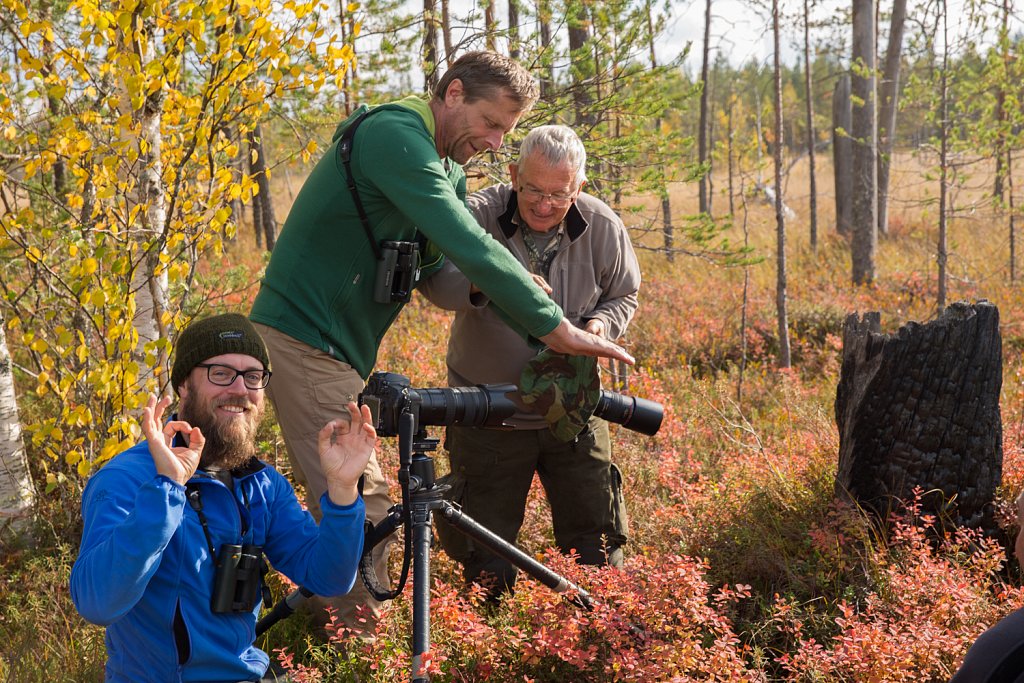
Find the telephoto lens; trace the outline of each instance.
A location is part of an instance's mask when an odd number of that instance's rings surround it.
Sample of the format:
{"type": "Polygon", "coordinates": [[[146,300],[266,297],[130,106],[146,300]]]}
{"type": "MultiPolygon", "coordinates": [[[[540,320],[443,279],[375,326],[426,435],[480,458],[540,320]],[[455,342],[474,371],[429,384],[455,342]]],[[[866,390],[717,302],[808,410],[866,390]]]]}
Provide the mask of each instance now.
{"type": "Polygon", "coordinates": [[[593,411],[593,415],[614,423],[619,424],[628,429],[650,436],[656,435],[660,428],[663,418],[663,405],[647,399],[620,394],[603,389],[597,404],[593,411]]]}
{"type": "Polygon", "coordinates": [[[601,389],[597,359],[592,357],[567,355],[547,349],[536,355],[523,369],[520,379],[520,393],[513,398],[527,411],[541,416],[546,420],[553,435],[564,442],[576,437],[586,426],[591,417],[595,416],[648,436],[654,436],[659,430],[663,420],[663,406],[656,402],[601,389]]]}
{"type": "Polygon", "coordinates": [[[505,395],[518,390],[517,386],[510,384],[495,384],[464,387],[414,389],[419,401],[419,418],[421,424],[436,425],[461,425],[493,428],[502,426],[504,419],[515,413],[515,404],[505,395]]]}
{"type": "Polygon", "coordinates": [[[508,384],[478,385],[473,387],[431,388],[412,388],[408,377],[396,373],[376,372],[371,374],[363,391],[359,397],[359,403],[370,407],[375,427],[379,436],[397,436],[399,419],[402,414],[410,413],[414,416],[417,426],[438,425],[460,425],[493,428],[503,428],[505,419],[512,415],[517,408],[507,394],[517,391],[516,385],[508,384]]]}

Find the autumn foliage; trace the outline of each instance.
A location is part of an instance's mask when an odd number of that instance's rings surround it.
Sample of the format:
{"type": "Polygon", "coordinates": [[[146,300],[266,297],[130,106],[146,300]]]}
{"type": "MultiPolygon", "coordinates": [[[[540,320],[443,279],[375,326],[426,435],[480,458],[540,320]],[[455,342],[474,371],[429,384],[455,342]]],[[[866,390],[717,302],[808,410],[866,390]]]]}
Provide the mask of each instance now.
{"type": "MultiPolygon", "coordinates": [[[[816,252],[807,247],[803,166],[791,174],[789,313],[793,368],[777,369],[772,210],[749,193],[736,192],[737,215],[721,221],[732,244],[749,245],[743,259],[666,258],[650,229],[658,202],[647,196],[626,199],[644,274],[640,311],[624,342],[638,361],[626,384],[612,388],[662,403],[665,426],[651,439],[615,427],[615,459],[623,473],[631,529],[623,570],[582,567],[552,551],[549,510],[535,485],[519,544],[595,597],[593,610],[584,610],[526,577],[497,605],[461,580],[460,569],[438,549],[432,557],[431,643],[424,669],[437,681],[946,681],[978,633],[1024,602],[1006,540],[1018,530],[1011,502],[1024,486],[1024,290],[1005,276],[1004,211],[981,202],[950,223],[956,275],[949,283],[950,300],[987,298],[999,307],[1003,333],[1003,486],[997,501],[1005,535],[987,539],[922,515],[914,499],[882,521],[833,500],[838,441],[832,409],[841,361],[841,325],[846,314],[880,310],[886,331],[935,316],[934,219],[926,199],[892,213],[890,234],[879,246],[879,279],[870,287],[850,286],[848,243],[825,229],[816,252]]],[[[12,680],[96,680],[103,668],[102,629],[87,625],[73,612],[65,577],[76,552],[79,490],[89,473],[140,436],[135,420],[142,392],[166,390],[165,372],[171,333],[194,316],[220,310],[247,311],[266,260],[232,202],[251,200],[256,186],[244,167],[244,138],[274,105],[293,113],[318,96],[327,78],[340,78],[353,54],[324,34],[319,3],[253,1],[234,2],[70,2],[47,16],[39,4],[0,0],[4,28],[18,40],[17,56],[0,67],[0,310],[12,353],[32,472],[40,486],[41,548],[0,553],[0,677],[14,671],[12,680]],[[136,327],[144,281],[166,286],[154,317],[162,334],[145,341],[136,327]],[[158,110],[161,149],[157,155],[145,128],[158,110]],[[139,168],[162,169],[147,179],[139,168]]],[[[311,638],[301,614],[275,627],[260,641],[298,681],[362,680],[391,683],[411,676],[411,587],[386,606],[374,641],[354,641],[335,628],[326,644],[311,638]]],[[[386,337],[376,369],[406,374],[417,387],[444,386],[448,315],[416,298],[386,337]]],[[[269,415],[258,444],[264,457],[289,474],[280,435],[269,415]]],[[[383,441],[381,464],[398,494],[396,444],[383,441]]],[[[677,183],[671,191],[678,212],[693,212],[695,188],[677,183]]],[[[930,168],[915,155],[900,154],[893,165],[927,179],[930,168]]],[[[317,147],[304,141],[292,150],[296,161],[314,159],[317,147]]],[[[440,473],[447,465],[442,449],[436,453],[440,473]]]]}

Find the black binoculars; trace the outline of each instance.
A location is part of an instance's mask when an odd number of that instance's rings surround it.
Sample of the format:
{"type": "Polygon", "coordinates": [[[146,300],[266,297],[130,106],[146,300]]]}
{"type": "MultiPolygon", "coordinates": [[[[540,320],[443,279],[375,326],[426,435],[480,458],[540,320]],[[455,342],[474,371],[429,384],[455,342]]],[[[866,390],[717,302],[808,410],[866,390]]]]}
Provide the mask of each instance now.
{"type": "Polygon", "coordinates": [[[211,601],[211,608],[214,613],[233,613],[252,612],[261,596],[261,582],[262,546],[250,545],[223,544],[220,549],[217,561],[214,582],[214,589],[211,601]]]}

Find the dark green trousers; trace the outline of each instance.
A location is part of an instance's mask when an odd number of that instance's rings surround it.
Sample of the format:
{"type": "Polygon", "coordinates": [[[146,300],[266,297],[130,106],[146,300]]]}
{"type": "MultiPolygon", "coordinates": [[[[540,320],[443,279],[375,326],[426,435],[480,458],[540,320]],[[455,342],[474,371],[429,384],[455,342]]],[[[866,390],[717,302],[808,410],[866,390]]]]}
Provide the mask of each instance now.
{"type": "MultiPolygon", "coordinates": [[[[561,552],[578,554],[581,564],[622,566],[622,546],[627,542],[627,520],[619,471],[611,461],[611,446],[607,422],[595,418],[573,442],[560,442],[546,429],[537,430],[503,431],[451,426],[446,433],[451,472],[445,479],[452,487],[447,497],[462,507],[463,512],[510,543],[515,543],[524,518],[528,495],[534,475],[538,475],[550,506],[555,540],[561,552]]],[[[511,589],[518,572],[511,564],[482,547],[435,515],[438,539],[445,551],[464,566],[466,581],[476,581],[488,573],[496,578],[495,592],[511,589]]]]}

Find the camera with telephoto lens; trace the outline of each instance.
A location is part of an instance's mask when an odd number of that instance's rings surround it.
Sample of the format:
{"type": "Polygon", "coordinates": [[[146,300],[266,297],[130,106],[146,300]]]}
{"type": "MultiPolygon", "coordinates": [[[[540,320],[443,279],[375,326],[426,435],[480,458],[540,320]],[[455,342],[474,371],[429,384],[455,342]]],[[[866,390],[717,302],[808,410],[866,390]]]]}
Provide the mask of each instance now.
{"type": "MultiPolygon", "coordinates": [[[[511,384],[480,384],[473,387],[427,388],[411,388],[409,378],[395,373],[377,372],[370,375],[365,388],[359,397],[359,404],[370,406],[375,428],[379,436],[394,436],[398,434],[398,418],[404,413],[413,413],[417,425],[459,425],[495,428],[506,426],[503,421],[515,413],[518,407],[508,395],[518,392],[518,386],[511,384]]],[[[651,436],[657,433],[662,423],[663,408],[659,403],[602,389],[591,414],[629,429],[651,436]]]]}
{"type": "Polygon", "coordinates": [[[517,406],[505,395],[517,390],[517,386],[510,384],[479,385],[472,387],[431,388],[411,388],[409,378],[403,375],[387,372],[374,372],[369,378],[363,391],[359,397],[359,403],[370,407],[376,431],[379,436],[397,436],[399,417],[405,413],[413,413],[417,425],[460,425],[497,428],[503,426],[504,419],[514,414],[517,406]]]}
{"type": "Polygon", "coordinates": [[[211,610],[215,613],[239,613],[250,612],[254,609],[261,594],[261,579],[262,547],[257,545],[223,544],[220,549],[215,570],[214,589],[211,601],[211,610]]]}

